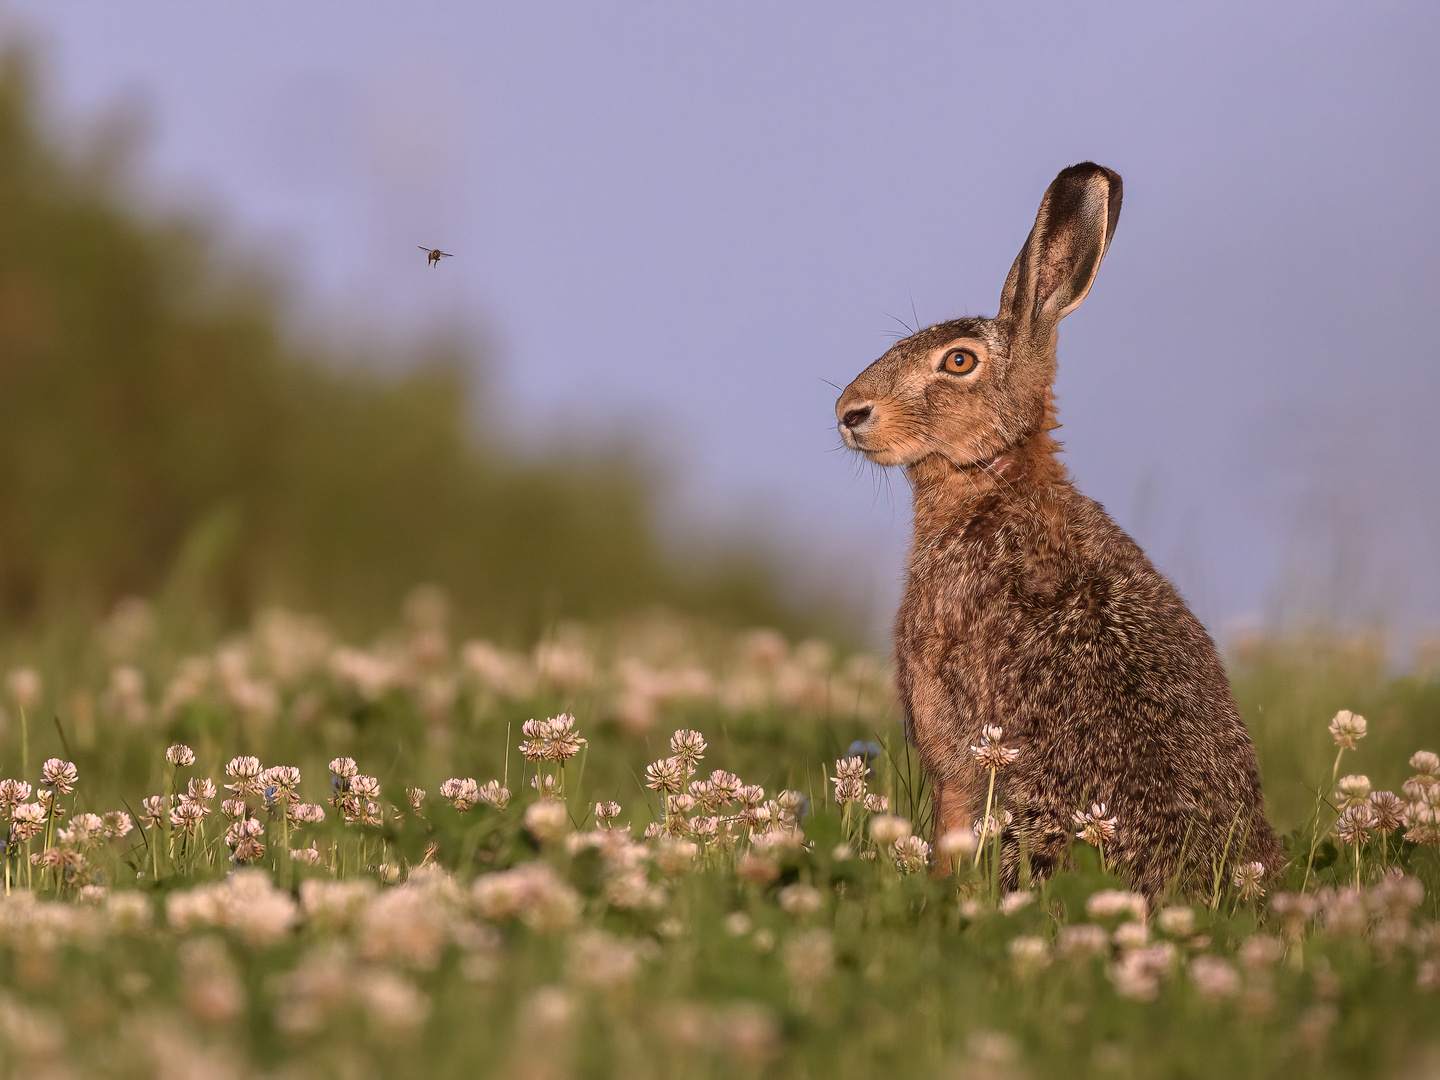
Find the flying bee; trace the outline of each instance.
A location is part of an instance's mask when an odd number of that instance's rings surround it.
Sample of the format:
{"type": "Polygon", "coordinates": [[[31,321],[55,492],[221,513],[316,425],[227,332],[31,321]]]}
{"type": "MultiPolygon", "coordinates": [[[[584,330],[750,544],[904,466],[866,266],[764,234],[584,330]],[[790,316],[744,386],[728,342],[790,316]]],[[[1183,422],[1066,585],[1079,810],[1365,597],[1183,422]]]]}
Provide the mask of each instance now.
{"type": "Polygon", "coordinates": [[[417,245],[419,249],[427,253],[427,265],[438,265],[441,258],[448,257],[453,257],[453,255],[438,248],[431,249],[423,245],[417,245]]]}

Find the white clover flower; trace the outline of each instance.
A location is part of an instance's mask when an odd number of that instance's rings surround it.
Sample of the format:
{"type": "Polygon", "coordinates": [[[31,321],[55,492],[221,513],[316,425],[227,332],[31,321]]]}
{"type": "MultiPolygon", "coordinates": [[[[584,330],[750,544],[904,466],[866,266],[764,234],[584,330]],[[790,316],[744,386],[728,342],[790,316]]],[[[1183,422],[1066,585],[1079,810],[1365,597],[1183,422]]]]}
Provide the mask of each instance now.
{"type": "Polygon", "coordinates": [[[1127,921],[1120,924],[1112,933],[1112,939],[1117,947],[1124,949],[1135,949],[1145,947],[1149,942],[1149,927],[1143,922],[1127,921]]]}
{"type": "Polygon", "coordinates": [[[1366,800],[1372,788],[1368,777],[1361,775],[1347,775],[1339,780],[1336,787],[1343,800],[1343,805],[1348,807],[1362,805],[1366,800]]]}
{"type": "Polygon", "coordinates": [[[561,839],[568,830],[568,811],[563,803],[547,800],[542,800],[531,804],[526,810],[524,816],[524,824],[527,831],[538,841],[545,843],[561,839]]]}
{"type": "Polygon", "coordinates": [[[440,795],[453,805],[455,809],[463,813],[468,812],[480,799],[479,786],[473,778],[449,778],[441,784],[440,795]]]}
{"type": "Polygon", "coordinates": [[[1189,973],[1198,995],[1205,1001],[1218,1001],[1236,996],[1241,990],[1241,977],[1234,967],[1219,957],[1201,955],[1190,962],[1189,973]]]}
{"type": "Polygon", "coordinates": [[[1110,939],[1104,928],[1092,923],[1086,923],[1066,926],[1062,928],[1057,942],[1056,953],[1062,957],[1069,958],[1097,956],[1110,953],[1110,939]]]}
{"type": "Polygon", "coordinates": [[[1263,862],[1248,862],[1238,866],[1234,872],[1232,883],[1240,892],[1241,898],[1248,901],[1257,899],[1265,894],[1265,889],[1263,883],[1266,872],[1263,862]]]}
{"type": "Polygon", "coordinates": [[[611,801],[603,801],[595,803],[595,815],[598,821],[602,823],[602,827],[609,828],[611,823],[620,815],[622,809],[619,803],[611,801]]]}
{"type": "Polygon", "coordinates": [[[1157,924],[1163,932],[1174,937],[1188,937],[1194,932],[1196,919],[1194,909],[1185,905],[1174,905],[1163,908],[1157,915],[1157,924]]]}
{"type": "Polygon", "coordinates": [[[329,762],[328,768],[333,775],[343,780],[347,780],[358,774],[358,767],[354,759],[346,757],[338,757],[329,762]]]}
{"type": "Polygon", "coordinates": [[[1341,841],[1347,844],[1360,845],[1366,842],[1374,825],[1374,815],[1369,805],[1362,803],[1347,805],[1341,814],[1334,827],[1335,832],[1341,841]]]}
{"type": "Polygon", "coordinates": [[[1118,890],[1100,890],[1088,897],[1086,903],[1086,913],[1093,919],[1104,919],[1128,916],[1138,921],[1142,921],[1146,918],[1147,905],[1144,896],[1133,892],[1118,890]]]}
{"type": "Polygon", "coordinates": [[[73,763],[64,761],[58,758],[51,758],[46,760],[42,766],[42,784],[62,794],[67,794],[71,792],[78,780],[78,771],[73,763]]]}
{"type": "Polygon", "coordinates": [[[1440,772],[1440,755],[1429,751],[1417,751],[1409,760],[1409,765],[1421,776],[1436,777],[1440,772]]]}
{"type": "Polygon", "coordinates": [[[292,820],[298,824],[319,824],[325,820],[326,813],[323,807],[317,804],[291,803],[289,807],[289,813],[292,820]]]}
{"type": "Polygon", "coordinates": [[[1379,791],[1370,793],[1368,804],[1372,812],[1376,829],[1386,832],[1399,828],[1404,824],[1404,803],[1391,791],[1379,791]]]}
{"type": "Polygon", "coordinates": [[[110,811],[103,815],[103,828],[107,837],[116,838],[122,838],[130,833],[134,826],[133,821],[128,813],[121,811],[110,811]]]}
{"type": "Polygon", "coordinates": [[[812,886],[798,882],[780,889],[777,898],[780,905],[788,914],[804,917],[815,913],[822,906],[822,894],[812,886]]]}
{"type": "Polygon", "coordinates": [[[225,767],[226,775],[236,782],[226,785],[229,791],[241,797],[260,794],[259,776],[262,770],[259,758],[252,756],[239,756],[232,759],[225,767]]]}
{"type": "Polygon", "coordinates": [[[8,814],[18,805],[27,801],[32,793],[31,785],[24,781],[11,779],[4,779],[0,784],[0,813],[8,814]]]}
{"type": "Polygon", "coordinates": [[[178,829],[184,836],[192,836],[206,814],[205,808],[199,803],[188,799],[184,799],[170,812],[170,821],[172,828],[178,829]]]}
{"type": "Polygon", "coordinates": [[[891,849],[891,854],[897,868],[903,873],[912,873],[924,870],[928,866],[931,850],[931,845],[918,836],[908,835],[896,839],[891,849]]]}
{"type": "Polygon", "coordinates": [[[1031,891],[1014,891],[1008,893],[1003,897],[999,906],[1000,912],[1008,917],[1030,905],[1036,898],[1036,894],[1031,891]]]}
{"type": "Polygon", "coordinates": [[[408,787],[406,790],[406,797],[412,811],[418,814],[422,812],[427,793],[424,788],[416,787],[408,787]]]}
{"type": "Polygon", "coordinates": [[[510,791],[495,780],[491,780],[477,790],[479,799],[501,810],[506,808],[511,797],[510,791]]]}
{"type": "Polygon", "coordinates": [[[658,760],[646,768],[646,787],[666,795],[679,793],[687,777],[687,768],[683,759],[676,757],[658,760]]]}
{"type": "Polygon", "coordinates": [[[670,745],[673,753],[692,767],[702,758],[707,747],[706,742],[701,732],[688,729],[676,730],[670,741],[670,745]]]}
{"type": "Polygon", "coordinates": [[[864,795],[863,805],[866,811],[873,813],[882,814],[889,812],[889,797],[874,793],[864,795]]]}
{"type": "Polygon", "coordinates": [[[941,835],[937,843],[938,848],[941,853],[952,858],[967,858],[974,855],[978,845],[978,838],[972,828],[962,827],[948,830],[941,835]]]}
{"type": "Polygon", "coordinates": [[[1078,827],[1075,837],[1092,846],[1099,847],[1103,844],[1114,840],[1117,832],[1118,816],[1106,817],[1107,809],[1105,803],[1093,803],[1088,813],[1077,811],[1072,813],[1073,823],[1078,827]]]}
{"type": "Polygon", "coordinates": [[[728,803],[734,801],[745,786],[738,776],[722,769],[718,769],[711,772],[709,781],[722,803],[728,803]]]}
{"type": "Polygon", "coordinates": [[[34,710],[42,695],[43,685],[40,675],[31,667],[21,667],[9,671],[6,678],[6,688],[9,695],[18,708],[27,711],[34,710]]]}
{"type": "Polygon", "coordinates": [[[1344,749],[1354,750],[1358,741],[1365,737],[1367,725],[1364,717],[1353,713],[1348,710],[1340,710],[1333,719],[1329,726],[1335,745],[1344,749]]]}
{"type": "Polygon", "coordinates": [[[378,799],[381,792],[379,781],[375,776],[357,775],[350,779],[349,791],[358,797],[364,799],[378,799]]]}
{"type": "Polygon", "coordinates": [[[169,800],[164,796],[149,796],[142,800],[142,816],[144,823],[153,828],[159,828],[168,815],[169,800]]]}
{"type": "Polygon", "coordinates": [[[759,785],[746,785],[741,788],[737,794],[736,799],[745,809],[753,809],[759,807],[764,800],[765,795],[764,788],[759,785]]]}
{"type": "Polygon", "coordinates": [[[301,775],[298,768],[291,766],[273,766],[262,773],[262,785],[267,789],[274,788],[273,801],[288,802],[293,801],[301,781],[301,775]]]}
{"type": "Polygon", "coordinates": [[[890,847],[902,838],[910,835],[912,830],[910,822],[902,817],[887,814],[874,817],[869,824],[869,835],[880,847],[890,847]]]}
{"type": "Polygon", "coordinates": [[[174,767],[187,767],[193,765],[195,758],[193,751],[190,747],[182,744],[174,744],[167,749],[165,755],[166,761],[174,767]]]}
{"type": "Polygon", "coordinates": [[[1001,770],[1013,762],[1020,752],[1018,748],[1006,748],[1001,745],[1003,730],[998,726],[991,725],[983,727],[980,745],[970,747],[971,753],[984,769],[1001,770]]]}

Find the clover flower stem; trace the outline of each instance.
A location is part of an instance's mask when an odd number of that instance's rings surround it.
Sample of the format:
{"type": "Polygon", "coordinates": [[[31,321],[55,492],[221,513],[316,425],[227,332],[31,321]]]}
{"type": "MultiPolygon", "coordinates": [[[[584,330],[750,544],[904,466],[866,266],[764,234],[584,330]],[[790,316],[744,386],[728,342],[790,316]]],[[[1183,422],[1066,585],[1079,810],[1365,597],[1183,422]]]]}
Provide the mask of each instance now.
{"type": "Polygon", "coordinates": [[[1319,828],[1321,811],[1325,791],[1333,790],[1336,781],[1341,760],[1346,747],[1341,746],[1338,750],[1332,769],[1332,776],[1329,786],[1318,791],[1314,814],[1314,820],[1312,828],[1312,839],[1307,860],[1306,870],[1300,891],[1305,892],[1313,866],[1313,859],[1318,846],[1320,832],[1319,828]]]}
{"type": "Polygon", "coordinates": [[[281,865],[280,872],[283,886],[288,893],[293,884],[293,860],[290,856],[289,821],[288,803],[282,803],[282,854],[280,859],[281,865]]]}
{"type": "Polygon", "coordinates": [[[20,708],[22,735],[22,778],[29,778],[29,753],[28,720],[27,712],[23,705],[20,708]]]}
{"type": "Polygon", "coordinates": [[[996,771],[993,767],[989,770],[989,782],[986,803],[982,820],[981,835],[977,844],[973,866],[977,867],[984,849],[984,844],[986,837],[986,833],[989,828],[994,791],[996,771]]]}

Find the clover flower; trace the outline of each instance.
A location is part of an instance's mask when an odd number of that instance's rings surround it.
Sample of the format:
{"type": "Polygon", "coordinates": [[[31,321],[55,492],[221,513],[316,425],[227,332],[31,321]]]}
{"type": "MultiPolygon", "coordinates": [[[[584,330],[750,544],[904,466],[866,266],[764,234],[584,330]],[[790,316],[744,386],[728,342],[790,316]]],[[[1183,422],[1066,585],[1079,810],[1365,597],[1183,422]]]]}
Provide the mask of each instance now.
{"type": "Polygon", "coordinates": [[[225,767],[226,775],[236,782],[226,785],[226,789],[239,796],[259,795],[261,788],[259,778],[262,770],[259,758],[252,756],[236,756],[225,767]]]}
{"type": "Polygon", "coordinates": [[[559,798],[559,787],[555,776],[549,774],[543,775],[538,775],[531,777],[530,786],[538,792],[541,798],[553,800],[559,798]]]}
{"type": "Polygon", "coordinates": [[[164,796],[158,795],[147,797],[142,800],[142,811],[141,815],[144,824],[152,828],[159,828],[164,822],[168,815],[169,800],[164,796]]]}
{"type": "Polygon", "coordinates": [[[718,795],[722,803],[728,803],[734,801],[745,786],[740,778],[734,774],[722,769],[718,769],[711,772],[709,781],[718,795]]]}
{"type": "Polygon", "coordinates": [[[559,802],[542,800],[534,803],[527,807],[524,816],[524,824],[527,831],[538,841],[544,843],[560,839],[568,829],[568,812],[564,804],[559,802]]]}
{"type": "Polygon", "coordinates": [[[862,804],[867,812],[879,814],[889,813],[889,797],[875,793],[865,794],[862,804]]]}
{"type": "Polygon", "coordinates": [[[1419,776],[1435,778],[1435,782],[1440,782],[1440,756],[1433,752],[1421,750],[1415,753],[1409,760],[1410,767],[1414,769],[1419,776]]]}
{"type": "Polygon", "coordinates": [[[350,779],[349,791],[361,799],[378,799],[381,793],[380,783],[376,777],[364,775],[356,775],[350,779]]]}
{"type": "Polygon", "coordinates": [[[450,802],[455,809],[463,813],[469,811],[479,799],[479,786],[473,778],[450,778],[441,783],[440,796],[450,802]]]}
{"type": "Polygon", "coordinates": [[[843,806],[863,800],[865,795],[865,778],[868,771],[864,758],[857,756],[836,760],[836,776],[830,778],[835,785],[835,800],[837,804],[843,806]]]}
{"type": "Polygon", "coordinates": [[[1195,928],[1195,913],[1191,907],[1184,905],[1173,905],[1164,908],[1158,913],[1156,923],[1162,931],[1170,936],[1183,938],[1191,935],[1195,928]]]}
{"type": "Polygon", "coordinates": [[[172,827],[177,829],[185,836],[192,836],[206,815],[207,811],[200,803],[182,796],[180,802],[170,813],[170,820],[172,827]]]}
{"type": "Polygon", "coordinates": [[[759,785],[745,785],[736,793],[736,800],[744,809],[751,809],[758,806],[764,801],[765,793],[764,788],[759,785]]]}
{"type": "Polygon", "coordinates": [[[129,814],[123,811],[111,811],[104,814],[102,818],[102,828],[106,836],[110,838],[122,838],[130,833],[134,827],[133,821],[129,814]]]}
{"type": "Polygon", "coordinates": [[[1359,846],[1366,842],[1374,825],[1374,816],[1368,804],[1361,802],[1346,806],[1335,825],[1335,832],[1342,842],[1359,846]]]}
{"type": "Polygon", "coordinates": [[[501,810],[505,809],[511,797],[510,791],[494,779],[479,787],[478,792],[479,799],[501,810]]]}
{"type": "Polygon", "coordinates": [[[684,761],[677,756],[656,761],[646,768],[646,786],[662,794],[674,794],[679,793],[687,777],[687,768],[684,761]]]}
{"type": "Polygon", "coordinates": [[[1388,832],[1401,827],[1404,822],[1404,804],[1397,795],[1389,791],[1379,791],[1369,794],[1368,803],[1374,818],[1374,826],[1377,830],[1388,832]]]}
{"type": "Polygon", "coordinates": [[[920,837],[908,834],[896,840],[891,848],[891,855],[897,869],[904,873],[912,873],[924,870],[928,865],[932,846],[920,837]]]}
{"type": "Polygon", "coordinates": [[[29,840],[43,831],[48,814],[45,807],[37,803],[21,803],[13,808],[11,815],[16,840],[29,840]]]}
{"type": "Polygon", "coordinates": [[[207,804],[217,796],[217,789],[211,780],[207,778],[193,778],[188,782],[186,795],[192,800],[207,804]]]}
{"type": "Polygon", "coordinates": [[[891,847],[902,838],[911,834],[911,825],[909,821],[899,816],[886,814],[877,816],[870,821],[869,828],[870,835],[877,845],[886,848],[891,847]]]}
{"type": "Polygon", "coordinates": [[[971,753],[984,769],[1001,770],[1014,761],[1020,752],[1018,748],[1006,748],[1001,745],[1003,730],[1000,726],[988,725],[983,727],[980,745],[970,747],[971,753]]]}
{"type": "Polygon", "coordinates": [[[0,813],[8,814],[18,805],[27,801],[30,797],[32,790],[30,784],[22,780],[4,779],[0,784],[0,813]]]}
{"type": "Polygon", "coordinates": [[[347,757],[338,757],[329,761],[328,768],[332,774],[342,780],[347,780],[358,775],[358,767],[354,759],[347,757]]]}
{"type": "Polygon", "coordinates": [[[709,813],[718,810],[722,797],[721,792],[709,780],[692,781],[687,794],[671,796],[671,800],[680,799],[688,800],[687,810],[697,805],[709,813]]]}
{"type": "Polygon", "coordinates": [[[22,667],[11,670],[6,676],[6,688],[12,700],[20,709],[28,711],[34,709],[41,697],[43,686],[41,678],[34,668],[22,667]]]}
{"type": "Polygon", "coordinates": [[[1329,730],[1334,740],[1335,745],[1344,749],[1355,750],[1359,740],[1365,737],[1367,726],[1365,718],[1348,710],[1340,710],[1330,723],[1329,730]]]}
{"type": "Polygon", "coordinates": [[[1145,921],[1147,910],[1147,904],[1144,896],[1138,893],[1119,890],[1100,890],[1088,897],[1085,906],[1087,915],[1093,919],[1105,919],[1128,915],[1138,921],[1145,921]]]}
{"type": "Polygon", "coordinates": [[[1092,846],[1098,847],[1115,839],[1118,820],[1116,816],[1106,817],[1107,808],[1105,803],[1093,803],[1089,812],[1084,813],[1077,811],[1072,813],[1073,823],[1078,826],[1075,837],[1092,846]]]}
{"type": "Polygon", "coordinates": [[[939,838],[936,845],[940,853],[949,857],[968,857],[974,855],[978,842],[978,838],[973,830],[965,827],[946,830],[939,838]]]}
{"type": "Polygon", "coordinates": [[[1346,807],[1358,806],[1365,802],[1371,790],[1371,785],[1368,777],[1361,775],[1347,775],[1338,781],[1336,787],[1337,791],[1342,798],[1342,805],[1346,807]]]}
{"type": "Polygon", "coordinates": [[[1082,923],[1063,927],[1057,940],[1056,953],[1063,958],[1070,958],[1096,956],[1110,953],[1110,938],[1104,928],[1092,923],[1082,923]]]}
{"type": "Polygon", "coordinates": [[[58,758],[51,758],[46,760],[42,766],[42,785],[63,794],[71,793],[78,780],[78,770],[74,764],[58,758]]]}
{"type": "Polygon", "coordinates": [[[176,744],[169,747],[165,753],[165,758],[168,763],[178,768],[194,765],[195,755],[191,748],[182,744],[176,744]]]}
{"type": "Polygon", "coordinates": [[[1232,883],[1240,892],[1242,899],[1249,901],[1257,899],[1265,894],[1263,883],[1266,871],[1263,863],[1256,861],[1241,864],[1235,869],[1232,879],[1232,883]]]}
{"type": "Polygon", "coordinates": [[[298,824],[318,824],[323,822],[326,816],[324,808],[318,804],[296,803],[290,803],[287,808],[287,812],[291,820],[298,824]]]}
{"type": "Polygon", "coordinates": [[[526,737],[526,741],[520,744],[521,754],[531,761],[552,761],[562,763],[579,753],[580,749],[588,744],[588,740],[578,736],[574,729],[575,719],[572,714],[562,714],[544,721],[528,720],[522,726],[522,732],[526,737]]]}
{"type": "Polygon", "coordinates": [[[780,905],[788,914],[804,917],[815,913],[822,906],[822,897],[820,892],[812,886],[797,882],[781,889],[776,897],[780,905]]]}
{"type": "Polygon", "coordinates": [[[693,767],[702,759],[707,746],[706,742],[701,732],[688,729],[680,729],[675,732],[670,741],[670,746],[674,755],[682,760],[688,765],[693,767]]]}
{"type": "Polygon", "coordinates": [[[1201,955],[1190,962],[1189,973],[1198,995],[1201,999],[1212,1002],[1234,997],[1240,992],[1242,984],[1240,976],[1233,966],[1220,957],[1201,955]]]}
{"type": "Polygon", "coordinates": [[[406,797],[412,811],[418,814],[422,812],[427,793],[424,788],[416,787],[410,787],[406,789],[406,797]]]}
{"type": "Polygon", "coordinates": [[[301,779],[299,768],[291,766],[273,766],[262,773],[261,782],[265,790],[267,801],[272,802],[277,801],[287,803],[294,801],[301,779]]]}

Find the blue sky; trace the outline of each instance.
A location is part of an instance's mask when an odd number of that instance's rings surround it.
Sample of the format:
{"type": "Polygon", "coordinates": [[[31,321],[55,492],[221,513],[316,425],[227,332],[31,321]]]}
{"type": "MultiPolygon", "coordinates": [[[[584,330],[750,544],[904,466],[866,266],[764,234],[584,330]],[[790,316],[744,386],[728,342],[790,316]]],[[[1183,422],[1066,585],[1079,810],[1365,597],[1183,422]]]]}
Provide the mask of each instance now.
{"type": "Polygon", "coordinates": [[[391,340],[459,325],[485,346],[488,388],[475,413],[488,435],[521,447],[576,437],[637,440],[669,479],[670,526],[677,536],[771,536],[795,555],[798,580],[873,601],[882,621],[898,592],[908,521],[907,488],[837,451],[831,381],[843,385],[889,344],[900,323],[990,313],[1043,190],[1060,167],[1091,158],[1122,173],[1126,198],[1116,238],[1093,292],[1061,332],[1059,393],[1067,460],[1078,482],[1137,537],[1217,633],[1254,619],[1384,623],[1408,636],[1440,626],[1440,377],[1433,315],[1440,290],[1440,74],[1440,9],[1422,4],[580,4],[11,2],[0,19],[38,43],[57,123],[73,131],[117,107],[148,116],[144,198],[213,212],[231,243],[281,268],[300,321],[357,340],[391,340]],[[439,244],[457,256],[428,271],[416,244],[439,244]]]}

